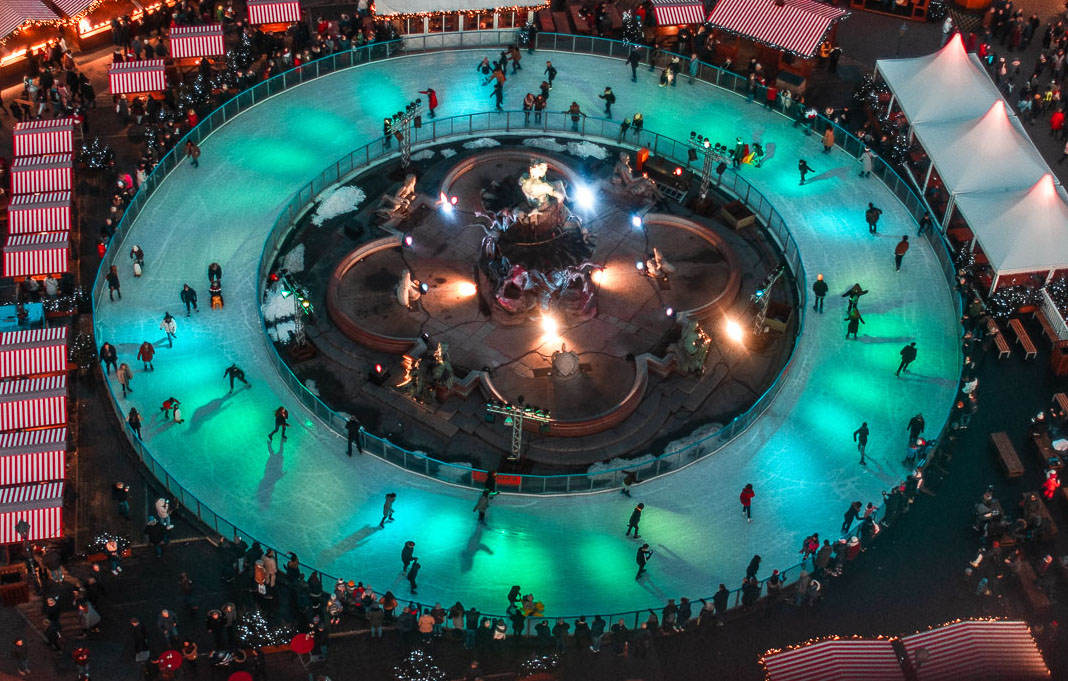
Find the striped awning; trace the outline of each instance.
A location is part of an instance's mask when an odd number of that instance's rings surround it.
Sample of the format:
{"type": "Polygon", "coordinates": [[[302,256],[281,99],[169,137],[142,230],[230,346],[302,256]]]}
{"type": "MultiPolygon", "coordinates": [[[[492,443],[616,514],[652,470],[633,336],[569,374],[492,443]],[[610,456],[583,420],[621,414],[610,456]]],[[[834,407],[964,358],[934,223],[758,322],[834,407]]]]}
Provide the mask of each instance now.
{"type": "Polygon", "coordinates": [[[39,156],[26,156],[15,158],[10,169],[12,194],[30,194],[48,192],[69,191],[73,189],[73,153],[39,156]]]}
{"type": "Polygon", "coordinates": [[[9,431],[30,428],[65,425],[67,421],[67,376],[61,375],[44,378],[13,381],[0,383],[0,431],[9,431]]]}
{"type": "Polygon", "coordinates": [[[61,274],[69,271],[68,255],[69,251],[69,231],[9,236],[3,250],[3,276],[8,277],[42,276],[49,274],[61,274]]]}
{"type": "Polygon", "coordinates": [[[861,679],[868,681],[904,681],[905,677],[890,640],[829,640],[766,655],[763,659],[768,681],[854,681],[861,679]]]}
{"type": "Polygon", "coordinates": [[[846,11],[815,0],[785,0],[780,7],[772,0],[719,0],[708,17],[706,22],[717,28],[749,38],[755,41],[804,58],[813,57],[833,24],[849,15],[846,11]]]}
{"type": "Polygon", "coordinates": [[[23,194],[14,196],[8,208],[9,225],[8,230],[9,234],[35,234],[43,232],[62,232],[71,230],[71,209],[72,203],[70,191],[36,194],[23,194]]]}
{"type": "Polygon", "coordinates": [[[87,12],[90,8],[98,0],[50,0],[67,18],[77,18],[81,15],[87,12]]]}
{"type": "Polygon", "coordinates": [[[64,482],[51,482],[42,484],[16,486],[0,488],[0,544],[20,542],[24,539],[17,534],[16,527],[20,521],[25,521],[30,527],[25,539],[29,541],[35,541],[61,538],[63,534],[62,513],[63,491],[64,482]]]}
{"type": "Polygon", "coordinates": [[[1026,623],[1019,621],[965,621],[902,638],[902,642],[914,667],[918,681],[949,681],[959,679],[1011,679],[1018,681],[1049,678],[1050,672],[1033,639],[1026,623]]]}
{"type": "Polygon", "coordinates": [[[0,434],[0,485],[24,484],[47,481],[60,480],[65,479],[65,457],[67,449],[67,428],[61,427],[0,434]]]}
{"type": "Polygon", "coordinates": [[[169,36],[170,44],[170,56],[174,58],[182,58],[216,56],[225,55],[222,24],[209,24],[207,25],[171,28],[169,36]]]}
{"type": "Polygon", "coordinates": [[[703,2],[680,2],[676,0],[653,0],[653,8],[657,26],[667,26],[689,24],[700,24],[704,22],[705,12],[703,2]]]}
{"type": "Polygon", "coordinates": [[[13,132],[14,150],[15,156],[34,156],[39,155],[73,153],[73,133],[76,123],[73,117],[57,119],[34,121],[16,124],[13,132]]]}
{"type": "Polygon", "coordinates": [[[109,88],[112,95],[139,93],[166,90],[166,84],[165,66],[163,58],[154,60],[130,61],[112,64],[109,68],[109,88]]]}
{"type": "Polygon", "coordinates": [[[51,328],[0,333],[0,379],[6,379],[63,372],[67,370],[66,327],[51,328]]]}
{"type": "Polygon", "coordinates": [[[296,22],[300,21],[301,11],[300,3],[296,1],[258,0],[248,0],[247,4],[250,24],[264,24],[296,22]]]}
{"type": "Polygon", "coordinates": [[[3,0],[0,4],[0,39],[4,38],[29,21],[39,21],[46,22],[55,21],[60,18],[40,0],[3,0]]]}

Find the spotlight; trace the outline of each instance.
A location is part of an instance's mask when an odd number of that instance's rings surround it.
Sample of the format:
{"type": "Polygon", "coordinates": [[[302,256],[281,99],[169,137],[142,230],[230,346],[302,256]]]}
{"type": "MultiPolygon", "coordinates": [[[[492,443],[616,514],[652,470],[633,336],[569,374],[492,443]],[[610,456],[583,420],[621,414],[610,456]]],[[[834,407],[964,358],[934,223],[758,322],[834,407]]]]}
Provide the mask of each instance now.
{"type": "MultiPolygon", "coordinates": [[[[674,170],[674,175],[677,176],[681,176],[683,172],[682,168],[677,166],[674,170]]],[[[696,152],[692,149],[688,150],[694,153],[694,158],[691,160],[696,160],[696,152]]]]}
{"type": "Polygon", "coordinates": [[[454,195],[450,197],[449,203],[454,206],[457,205],[458,201],[458,196],[454,195]]]}
{"type": "Polygon", "coordinates": [[[703,142],[704,147],[707,149],[711,147],[711,143],[709,139],[705,138],[703,142]]]}
{"type": "Polygon", "coordinates": [[[557,336],[558,326],[556,321],[550,316],[542,316],[541,326],[544,333],[554,340],[557,336]]]}
{"type": "Polygon", "coordinates": [[[424,282],[425,283],[421,283],[419,287],[422,293],[424,293],[424,294],[428,292],[429,288],[428,284],[424,282]]]}
{"type": "Polygon", "coordinates": [[[666,316],[670,318],[674,316],[675,312],[673,308],[674,307],[667,307],[665,311],[666,316]]]}
{"type": "Polygon", "coordinates": [[[414,240],[411,234],[405,234],[402,239],[402,243],[404,247],[408,248],[412,248],[414,240]]]}
{"type": "Polygon", "coordinates": [[[631,219],[631,223],[634,228],[638,229],[642,228],[643,224],[643,220],[641,216],[637,215],[633,215],[631,219]]]}
{"type": "Polygon", "coordinates": [[[380,364],[375,364],[373,368],[369,371],[368,378],[371,383],[378,386],[382,386],[389,376],[389,372],[380,364]]]}
{"type": "Polygon", "coordinates": [[[744,333],[742,328],[734,319],[727,319],[725,325],[726,336],[733,342],[741,344],[744,339],[744,333]]]}
{"type": "Polygon", "coordinates": [[[591,272],[591,279],[594,284],[600,285],[604,277],[604,269],[596,269],[591,272]]]}
{"type": "Polygon", "coordinates": [[[439,205],[442,211],[447,215],[452,215],[456,201],[451,199],[442,191],[439,195],[439,205]]]}
{"type": "Polygon", "coordinates": [[[635,264],[636,265],[636,269],[640,272],[644,271],[645,265],[645,264],[642,260],[638,260],[635,264]]]}
{"type": "Polygon", "coordinates": [[[587,185],[579,185],[576,190],[576,202],[581,211],[592,212],[594,208],[595,199],[593,191],[587,185]]]}
{"type": "Polygon", "coordinates": [[[459,286],[459,295],[463,297],[469,297],[474,295],[477,293],[477,289],[476,285],[470,282],[462,282],[459,286]]]}

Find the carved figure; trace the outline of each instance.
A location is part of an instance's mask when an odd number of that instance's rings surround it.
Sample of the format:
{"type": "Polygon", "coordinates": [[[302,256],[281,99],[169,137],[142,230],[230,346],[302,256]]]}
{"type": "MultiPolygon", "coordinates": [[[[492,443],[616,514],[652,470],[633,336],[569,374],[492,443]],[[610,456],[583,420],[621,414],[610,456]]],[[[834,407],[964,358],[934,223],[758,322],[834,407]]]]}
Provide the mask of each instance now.
{"type": "Polygon", "coordinates": [[[614,168],[612,183],[617,184],[627,193],[633,196],[649,199],[662,199],[663,195],[652,180],[643,176],[635,176],[630,164],[630,156],[625,152],[620,152],[619,159],[614,168]]]}
{"type": "Polygon", "coordinates": [[[380,201],[380,207],[375,211],[375,215],[385,220],[398,217],[407,213],[416,197],[415,186],[417,177],[410,173],[395,194],[383,194],[380,201]]]}
{"type": "Polygon", "coordinates": [[[405,268],[402,272],[400,280],[395,291],[396,300],[407,309],[416,309],[422,293],[418,280],[413,279],[409,269],[405,268]]]}
{"type": "Polygon", "coordinates": [[[578,355],[574,351],[568,350],[566,343],[562,343],[560,350],[552,353],[551,360],[551,377],[557,380],[565,380],[573,378],[580,374],[580,360],[578,355]]]}
{"type": "Polygon", "coordinates": [[[547,171],[547,163],[543,161],[535,161],[530,167],[527,173],[523,174],[519,180],[520,188],[530,204],[537,212],[548,209],[552,200],[559,204],[563,204],[568,198],[563,181],[548,182],[545,178],[547,171]]]}
{"type": "Polygon", "coordinates": [[[645,270],[648,276],[659,279],[667,279],[668,275],[676,272],[677,268],[666,260],[658,248],[654,247],[652,257],[646,260],[645,265],[645,270]]]}
{"type": "Polygon", "coordinates": [[[672,346],[672,350],[676,357],[678,370],[684,374],[699,374],[703,373],[711,342],[710,338],[693,318],[687,315],[681,315],[678,321],[682,328],[680,339],[672,346]]]}

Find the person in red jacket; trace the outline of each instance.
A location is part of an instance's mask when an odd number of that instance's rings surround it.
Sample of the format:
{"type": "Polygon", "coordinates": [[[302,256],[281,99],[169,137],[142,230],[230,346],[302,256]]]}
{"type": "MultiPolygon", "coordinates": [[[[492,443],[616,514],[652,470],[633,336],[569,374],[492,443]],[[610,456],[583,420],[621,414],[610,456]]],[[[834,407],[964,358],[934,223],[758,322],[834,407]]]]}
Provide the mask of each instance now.
{"type": "Polygon", "coordinates": [[[1064,121],[1065,117],[1064,113],[1061,109],[1057,109],[1050,117],[1050,136],[1053,137],[1063,135],[1064,121]]]}
{"type": "Polygon", "coordinates": [[[154,355],[154,347],[149,341],[143,342],[138,351],[137,359],[143,362],[145,371],[154,370],[152,362],[154,355]]]}
{"type": "Polygon", "coordinates": [[[420,94],[424,94],[427,95],[427,100],[428,114],[430,118],[435,118],[435,110],[438,105],[438,99],[436,92],[433,88],[429,88],[424,91],[420,91],[420,94]]]}
{"type": "Polygon", "coordinates": [[[751,522],[751,503],[752,499],[755,495],[752,484],[747,484],[740,494],[740,500],[742,507],[743,513],[747,518],[748,522],[751,522]]]}

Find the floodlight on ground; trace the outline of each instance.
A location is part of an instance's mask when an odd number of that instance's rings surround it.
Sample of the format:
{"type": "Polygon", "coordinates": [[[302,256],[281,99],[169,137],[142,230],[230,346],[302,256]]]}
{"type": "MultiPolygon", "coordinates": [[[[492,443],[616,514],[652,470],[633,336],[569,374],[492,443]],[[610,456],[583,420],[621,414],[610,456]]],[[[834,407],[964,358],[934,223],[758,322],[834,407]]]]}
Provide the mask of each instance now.
{"type": "Polygon", "coordinates": [[[545,335],[549,337],[550,340],[555,340],[558,336],[558,325],[555,319],[548,315],[544,315],[541,320],[541,327],[545,335]]]}
{"type": "Polygon", "coordinates": [[[590,187],[586,185],[579,185],[576,190],[575,195],[576,199],[576,203],[580,210],[587,212],[592,212],[595,207],[595,197],[594,193],[590,187]]]}
{"type": "Polygon", "coordinates": [[[591,272],[591,279],[594,284],[600,285],[605,277],[605,273],[604,269],[596,269],[591,272]]]}
{"type": "Polygon", "coordinates": [[[405,234],[402,238],[402,243],[404,247],[409,248],[413,247],[414,240],[411,234],[405,234]]]}
{"type": "Polygon", "coordinates": [[[634,228],[639,229],[643,227],[643,218],[639,215],[633,215],[631,218],[631,223],[634,228]]]}
{"type": "Polygon", "coordinates": [[[733,342],[741,344],[744,339],[744,331],[737,321],[728,318],[725,323],[725,331],[728,338],[733,342]]]}
{"type": "Polygon", "coordinates": [[[458,289],[459,295],[462,297],[469,297],[475,295],[477,292],[477,288],[475,284],[470,282],[460,282],[458,289]]]}

